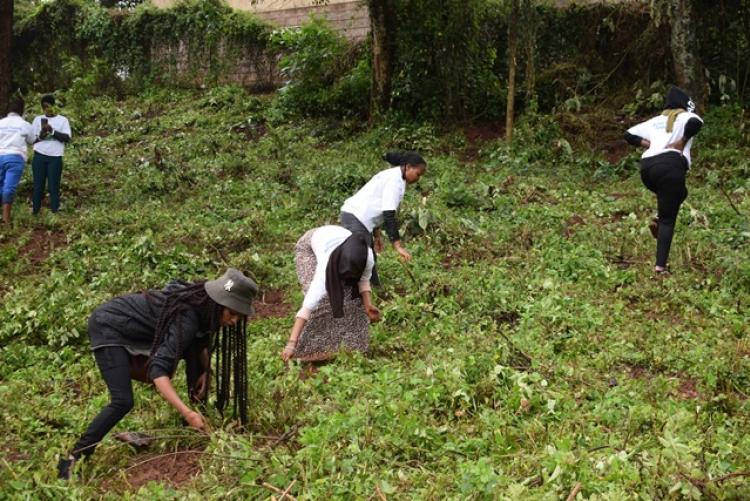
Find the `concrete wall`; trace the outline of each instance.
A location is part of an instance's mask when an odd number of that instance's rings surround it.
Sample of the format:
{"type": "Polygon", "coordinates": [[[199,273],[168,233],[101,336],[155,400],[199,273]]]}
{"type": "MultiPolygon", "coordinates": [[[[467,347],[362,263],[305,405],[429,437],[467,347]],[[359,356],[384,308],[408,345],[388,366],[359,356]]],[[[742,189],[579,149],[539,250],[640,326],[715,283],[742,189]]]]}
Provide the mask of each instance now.
{"type": "MultiPolygon", "coordinates": [[[[328,0],[322,5],[315,5],[312,0],[259,0],[255,2],[251,0],[226,0],[227,4],[233,8],[250,12],[271,23],[283,27],[290,27],[299,26],[306,23],[312,15],[325,18],[335,30],[339,32],[351,41],[359,41],[366,38],[370,30],[368,10],[363,0],[328,0]]],[[[176,0],[151,0],[154,5],[164,8],[172,6],[176,0]]]]}

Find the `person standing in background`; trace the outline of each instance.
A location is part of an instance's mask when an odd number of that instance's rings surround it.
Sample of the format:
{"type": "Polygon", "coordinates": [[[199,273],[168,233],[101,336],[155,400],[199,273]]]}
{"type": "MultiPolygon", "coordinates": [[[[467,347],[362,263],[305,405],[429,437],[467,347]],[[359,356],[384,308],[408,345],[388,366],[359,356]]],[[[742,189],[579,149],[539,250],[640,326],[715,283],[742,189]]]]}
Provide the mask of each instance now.
{"type": "Polygon", "coordinates": [[[16,96],[9,104],[7,117],[0,119],[0,196],[2,204],[2,219],[6,225],[10,224],[11,208],[14,201],[18,184],[22,176],[27,156],[28,145],[33,144],[36,138],[32,130],[32,126],[22,118],[24,111],[25,104],[22,98],[16,96]]]}
{"type": "Polygon", "coordinates": [[[41,106],[44,114],[34,118],[32,125],[33,132],[38,137],[38,141],[34,144],[34,155],[32,163],[33,183],[32,208],[34,214],[39,214],[46,184],[50,195],[50,211],[58,212],[60,205],[60,184],[63,165],[62,160],[66,143],[71,141],[71,130],[68,118],[55,112],[55,98],[51,95],[46,95],[41,98],[41,106]]]}

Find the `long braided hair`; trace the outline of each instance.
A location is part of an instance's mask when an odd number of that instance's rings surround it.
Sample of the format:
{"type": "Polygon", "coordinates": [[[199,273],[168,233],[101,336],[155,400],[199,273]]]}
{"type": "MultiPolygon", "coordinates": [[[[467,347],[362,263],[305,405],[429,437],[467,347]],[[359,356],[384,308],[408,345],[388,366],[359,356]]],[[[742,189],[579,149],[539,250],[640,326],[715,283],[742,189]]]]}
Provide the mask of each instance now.
{"type": "MultiPolygon", "coordinates": [[[[182,314],[192,309],[198,313],[200,326],[211,334],[214,340],[212,350],[215,354],[217,379],[216,384],[216,406],[222,415],[230,399],[234,399],[233,414],[238,415],[243,426],[247,423],[247,379],[246,316],[242,316],[234,327],[221,327],[220,320],[224,307],[210,298],[204,287],[204,280],[191,283],[179,282],[185,286],[178,289],[165,292],[166,296],[155,330],[155,335],[149,355],[149,363],[168,334],[171,324],[182,314]],[[234,391],[230,391],[230,382],[234,383],[234,391]]],[[[182,346],[182,334],[178,329],[175,333],[180,356],[187,347],[182,346]]],[[[148,298],[148,291],[143,292],[148,298]]]]}

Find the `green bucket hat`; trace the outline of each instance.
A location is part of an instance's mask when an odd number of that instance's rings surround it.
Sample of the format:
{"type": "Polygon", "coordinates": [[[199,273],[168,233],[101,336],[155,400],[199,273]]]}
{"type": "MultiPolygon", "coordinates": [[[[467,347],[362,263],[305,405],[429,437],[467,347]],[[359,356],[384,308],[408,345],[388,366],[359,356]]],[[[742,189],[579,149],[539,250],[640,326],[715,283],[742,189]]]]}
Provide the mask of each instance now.
{"type": "Polygon", "coordinates": [[[204,286],[207,293],[212,300],[221,305],[242,314],[250,316],[255,313],[251,305],[252,300],[258,292],[258,286],[253,280],[245,276],[238,270],[230,267],[221,278],[205,282],[204,286]]]}

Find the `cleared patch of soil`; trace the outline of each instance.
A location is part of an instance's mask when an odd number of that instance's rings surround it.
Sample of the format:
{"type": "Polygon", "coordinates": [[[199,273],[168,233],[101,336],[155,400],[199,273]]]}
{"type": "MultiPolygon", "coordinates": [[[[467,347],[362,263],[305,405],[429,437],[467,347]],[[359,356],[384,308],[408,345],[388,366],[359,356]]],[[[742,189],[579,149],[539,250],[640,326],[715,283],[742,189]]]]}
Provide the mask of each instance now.
{"type": "MultiPolygon", "coordinates": [[[[694,400],[703,398],[697,389],[697,381],[683,373],[670,373],[669,377],[678,381],[678,385],[676,390],[672,395],[684,400],[694,400]]],[[[634,379],[651,379],[656,373],[644,367],[636,365],[629,365],[627,368],[628,376],[634,379]]]]}
{"type": "Polygon", "coordinates": [[[0,445],[0,456],[4,459],[9,462],[22,461],[31,459],[31,455],[27,452],[22,452],[18,450],[15,443],[9,443],[0,445]]]}
{"type": "Polygon", "coordinates": [[[286,301],[284,291],[277,289],[271,289],[263,292],[259,300],[252,303],[258,318],[278,318],[287,316],[292,312],[293,306],[286,301]]]}
{"type": "Polygon", "coordinates": [[[482,126],[478,126],[468,127],[464,129],[464,135],[467,142],[467,146],[463,151],[461,155],[461,160],[470,162],[477,160],[481,146],[487,142],[505,137],[505,127],[501,124],[489,124],[482,126]]]}
{"type": "Polygon", "coordinates": [[[20,255],[28,257],[32,264],[41,264],[55,249],[67,246],[67,238],[64,232],[57,230],[49,230],[41,228],[34,228],[30,239],[19,251],[20,255]]]}
{"type": "Polygon", "coordinates": [[[202,472],[201,459],[201,451],[195,450],[180,450],[169,453],[138,456],[123,470],[112,479],[105,482],[102,487],[108,490],[136,490],[152,481],[170,485],[177,488],[191,481],[202,472]]]}
{"type": "Polygon", "coordinates": [[[580,215],[574,214],[566,221],[563,233],[566,238],[570,238],[575,231],[575,227],[580,225],[584,225],[585,223],[584,219],[580,215]]]}
{"type": "Polygon", "coordinates": [[[631,148],[626,141],[621,139],[619,140],[609,142],[603,145],[604,154],[610,164],[616,164],[631,152],[631,148]]]}

